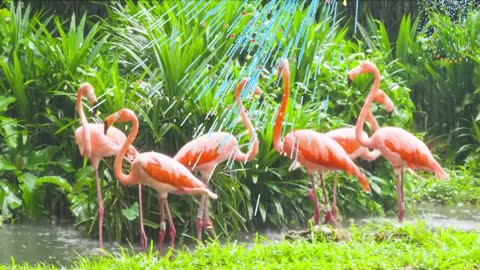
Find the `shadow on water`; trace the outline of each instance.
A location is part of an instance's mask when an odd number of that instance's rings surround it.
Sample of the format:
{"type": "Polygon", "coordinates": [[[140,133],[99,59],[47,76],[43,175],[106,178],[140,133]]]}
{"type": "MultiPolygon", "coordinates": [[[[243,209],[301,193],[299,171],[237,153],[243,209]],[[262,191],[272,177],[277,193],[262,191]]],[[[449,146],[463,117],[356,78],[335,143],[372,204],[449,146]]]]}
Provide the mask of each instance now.
{"type": "MultiPolygon", "coordinates": [[[[39,262],[44,262],[67,267],[80,255],[86,256],[99,254],[98,241],[94,239],[86,239],[71,225],[60,225],[49,222],[29,222],[12,225],[6,223],[0,227],[0,264],[10,265],[12,255],[18,265],[25,262],[32,264],[39,262]]],[[[424,204],[417,204],[414,211],[407,211],[406,222],[414,223],[418,220],[425,221],[429,227],[441,227],[467,231],[475,230],[480,231],[480,206],[463,205],[451,206],[424,204]]],[[[271,243],[283,241],[285,231],[268,230],[255,233],[242,234],[235,242],[244,243],[248,246],[253,246],[258,239],[261,244],[266,239],[271,243]]],[[[367,218],[352,220],[346,218],[342,224],[345,229],[353,222],[358,225],[381,220],[396,220],[396,216],[386,218],[367,218]]],[[[105,247],[109,253],[121,253],[121,248],[117,242],[106,242],[105,247]]],[[[189,246],[188,250],[195,250],[195,245],[189,246]]],[[[133,250],[139,250],[137,246],[133,250]]],[[[131,246],[126,249],[132,250],[131,246]]]]}

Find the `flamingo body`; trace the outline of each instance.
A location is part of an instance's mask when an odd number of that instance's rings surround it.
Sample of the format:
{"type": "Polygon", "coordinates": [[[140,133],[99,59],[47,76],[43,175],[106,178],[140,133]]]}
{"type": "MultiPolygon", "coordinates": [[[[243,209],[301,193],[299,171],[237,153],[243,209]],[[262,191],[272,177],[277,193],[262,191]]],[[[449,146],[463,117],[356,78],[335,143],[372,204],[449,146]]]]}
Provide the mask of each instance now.
{"type": "Polygon", "coordinates": [[[341,145],[331,138],[323,134],[310,130],[295,130],[286,136],[284,140],[283,150],[291,159],[295,159],[296,152],[298,148],[298,159],[301,164],[305,166],[309,174],[324,170],[345,170],[348,174],[357,176],[360,180],[365,190],[370,192],[370,187],[365,176],[353,162],[349,157],[347,153],[341,145]]]}
{"type": "Polygon", "coordinates": [[[379,150],[385,158],[389,160],[395,170],[396,169],[408,167],[411,169],[417,169],[434,172],[439,179],[446,179],[449,177],[437,161],[433,158],[432,154],[426,145],[420,139],[403,129],[396,127],[382,127],[371,136],[371,142],[368,146],[379,150]]]}

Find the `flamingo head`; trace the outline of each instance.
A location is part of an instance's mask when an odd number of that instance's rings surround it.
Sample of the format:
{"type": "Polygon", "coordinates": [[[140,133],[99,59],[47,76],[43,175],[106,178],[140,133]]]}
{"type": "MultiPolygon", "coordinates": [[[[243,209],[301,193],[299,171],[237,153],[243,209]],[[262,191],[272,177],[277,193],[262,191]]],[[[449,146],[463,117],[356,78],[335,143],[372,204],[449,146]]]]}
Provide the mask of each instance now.
{"type": "MultiPolygon", "coordinates": [[[[250,81],[250,77],[245,77],[238,85],[235,94],[235,98],[238,99],[240,95],[243,90],[247,86],[249,81],[250,81]]],[[[255,90],[254,95],[255,98],[259,98],[260,103],[262,103],[264,100],[264,92],[257,86],[255,90]]]]}
{"type": "Polygon", "coordinates": [[[90,83],[86,82],[84,83],[82,83],[79,88],[79,92],[82,92],[88,99],[91,103],[91,105],[94,109],[93,110],[94,114],[96,113],[96,109],[97,99],[94,90],[93,86],[90,83]]]}
{"type": "Polygon", "coordinates": [[[277,66],[277,73],[278,75],[283,74],[290,74],[289,63],[288,59],[286,57],[281,64],[277,66]]]}
{"type": "Polygon", "coordinates": [[[129,109],[125,108],[124,108],[106,117],[104,121],[104,133],[107,134],[108,128],[114,124],[116,122],[125,122],[129,121],[134,118],[136,118],[134,112],[129,109]]]}
{"type": "Polygon", "coordinates": [[[363,61],[356,67],[349,72],[348,77],[348,82],[349,86],[350,86],[352,82],[358,75],[369,72],[373,72],[374,70],[378,70],[376,66],[372,63],[368,61],[363,61]]]}
{"type": "Polygon", "coordinates": [[[388,112],[392,112],[394,109],[394,103],[384,91],[379,89],[375,94],[374,100],[380,104],[382,104],[384,107],[388,112]]]}
{"type": "Polygon", "coordinates": [[[126,155],[126,156],[128,160],[130,163],[134,161],[136,157],[139,153],[134,146],[130,145],[129,146],[127,150],[126,155]]]}

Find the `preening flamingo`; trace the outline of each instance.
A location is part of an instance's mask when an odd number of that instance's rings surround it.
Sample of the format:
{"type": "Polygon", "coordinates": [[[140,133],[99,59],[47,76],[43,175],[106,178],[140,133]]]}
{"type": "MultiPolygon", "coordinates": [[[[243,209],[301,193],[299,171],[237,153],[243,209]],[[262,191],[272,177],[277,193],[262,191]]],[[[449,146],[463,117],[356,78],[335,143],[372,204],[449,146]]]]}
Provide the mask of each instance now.
{"type": "Polygon", "coordinates": [[[156,190],[159,194],[160,206],[160,217],[159,250],[162,255],[163,249],[163,243],[166,233],[165,210],[167,213],[170,231],[170,247],[174,247],[176,232],[167,198],[168,193],[185,194],[206,194],[215,200],[218,196],[210,191],[206,185],[192,174],[186,167],[172,158],[163,154],[154,152],[147,152],[137,154],[131,165],[130,174],[124,174],[122,170],[122,165],[123,159],[128,149],[137,136],[139,128],[139,122],[134,112],[128,109],[124,108],[110,115],[105,119],[104,126],[104,132],[107,133],[108,128],[116,122],[132,122],[132,130],[120,150],[114,161],[114,170],[116,178],[124,185],[145,184],[156,190]]]}
{"type": "MultiPolygon", "coordinates": [[[[250,152],[244,153],[240,150],[238,142],[233,134],[225,132],[214,132],[200,136],[183,146],[173,158],[181,163],[190,170],[200,172],[202,180],[208,185],[212,175],[217,165],[228,160],[234,160],[240,162],[247,162],[253,160],[257,155],[259,146],[256,132],[252,124],[247,115],[247,110],[243,108],[242,99],[240,95],[249,82],[250,78],[244,78],[238,85],[235,92],[235,95],[242,120],[249,132],[253,146],[250,152]]],[[[203,227],[211,234],[215,234],[214,228],[209,216],[208,199],[206,195],[203,195],[199,204],[196,223],[196,235],[198,240],[201,240],[202,232],[203,227]]],[[[255,91],[255,95],[262,95],[261,89],[257,87],[255,91]]]]}
{"type": "Polygon", "coordinates": [[[399,209],[398,218],[400,223],[403,223],[405,209],[404,200],[404,181],[403,177],[405,168],[417,169],[434,172],[438,179],[449,179],[448,175],[437,161],[433,158],[432,154],[426,145],[419,139],[405,130],[397,127],[380,127],[370,138],[363,135],[363,128],[365,120],[368,114],[371,113],[370,108],[376,94],[377,94],[380,84],[380,73],[377,67],[372,63],[368,61],[363,61],[360,65],[353,69],[349,73],[349,80],[353,81],[358,75],[365,73],[373,73],[375,79],[371,90],[367,97],[358,119],[355,129],[357,140],[365,147],[378,149],[384,157],[390,161],[394,170],[397,180],[397,186],[399,209]]]}
{"type": "MultiPolygon", "coordinates": [[[[95,173],[97,193],[98,203],[99,225],[99,242],[100,248],[103,248],[103,222],[104,210],[103,203],[100,180],[98,171],[100,160],[104,157],[114,156],[118,153],[121,147],[126,140],[125,134],[118,129],[114,128],[109,131],[107,135],[104,135],[104,124],[92,124],[88,123],[82,105],[82,98],[84,94],[90,101],[94,105],[97,101],[93,86],[87,82],[80,85],[77,96],[77,108],[82,125],[75,130],[75,139],[81,155],[85,158],[89,158],[92,164],[95,173]]],[[[141,243],[143,248],[146,249],[147,240],[143,224],[143,218],[140,216],[141,243]]],[[[128,150],[128,154],[133,157],[137,154],[137,150],[131,145],[128,150]]],[[[140,213],[142,213],[141,206],[141,186],[139,186],[140,213]]]]}
{"type": "MultiPolygon", "coordinates": [[[[309,197],[313,200],[315,209],[314,219],[315,225],[319,225],[320,215],[320,208],[317,195],[314,174],[318,171],[323,184],[323,171],[328,170],[346,170],[350,175],[354,174],[361,182],[365,191],[370,192],[370,187],[365,176],[356,165],[349,157],[345,150],[333,139],[323,134],[310,130],[293,130],[285,137],[283,143],[281,140],[281,135],[284,118],[290,92],[290,78],[289,61],[285,59],[282,66],[279,67],[279,74],[281,72],[284,83],[284,92],[274,129],[274,136],[273,140],[274,146],[281,155],[289,156],[292,160],[298,156],[297,160],[306,168],[311,181],[312,188],[309,193],[309,197]]],[[[327,191],[323,188],[325,199],[327,191]]],[[[333,220],[336,227],[336,220],[333,220]]]]}

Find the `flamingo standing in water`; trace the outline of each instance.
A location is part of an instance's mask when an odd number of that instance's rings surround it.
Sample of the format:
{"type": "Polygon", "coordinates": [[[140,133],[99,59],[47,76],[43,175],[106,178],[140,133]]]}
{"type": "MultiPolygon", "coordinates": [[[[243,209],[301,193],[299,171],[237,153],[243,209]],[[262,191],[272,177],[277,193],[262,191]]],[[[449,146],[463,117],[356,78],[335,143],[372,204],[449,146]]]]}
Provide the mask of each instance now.
{"type": "MultiPolygon", "coordinates": [[[[126,136],[118,129],[114,128],[110,130],[108,134],[104,135],[104,128],[103,124],[92,124],[88,123],[82,105],[82,98],[84,94],[94,106],[97,101],[93,86],[89,83],[84,83],[80,85],[77,96],[77,108],[82,125],[75,130],[75,139],[81,155],[85,158],[89,158],[92,164],[95,173],[97,193],[98,203],[99,225],[99,246],[103,249],[103,221],[104,211],[100,180],[98,171],[100,160],[104,157],[115,156],[119,151],[121,147],[126,140],[126,136]]],[[[141,187],[139,184],[140,220],[140,237],[142,248],[146,249],[147,239],[144,229],[141,202],[141,187]]],[[[128,156],[133,157],[139,152],[131,145],[128,150],[128,156]]]]}
{"type": "MultiPolygon", "coordinates": [[[[181,148],[173,158],[181,163],[190,170],[200,172],[203,181],[208,185],[212,175],[217,165],[231,159],[240,162],[247,162],[253,160],[257,155],[259,146],[256,132],[252,124],[247,115],[247,110],[243,107],[240,95],[249,82],[250,78],[244,78],[238,85],[236,89],[235,95],[240,112],[241,119],[247,128],[251,137],[253,148],[250,153],[243,153],[240,149],[237,140],[233,134],[225,132],[214,132],[203,135],[189,142],[181,148]]],[[[208,199],[206,195],[203,195],[199,204],[196,223],[196,235],[198,240],[201,240],[202,232],[202,228],[205,228],[211,235],[215,234],[214,228],[209,216],[208,199]]],[[[255,91],[255,95],[262,95],[261,89],[257,87],[255,91]]]]}
{"type": "Polygon", "coordinates": [[[212,198],[217,200],[217,195],[210,191],[206,185],[192,174],[185,166],[170,157],[160,153],[152,152],[141,153],[137,154],[131,165],[130,174],[127,175],[122,172],[122,163],[128,149],[137,136],[139,128],[139,123],[135,114],[130,110],[124,108],[110,115],[105,119],[104,126],[104,131],[106,134],[108,129],[114,122],[132,122],[133,126],[131,131],[116,157],[114,163],[114,170],[116,178],[124,185],[145,184],[153,188],[159,193],[160,205],[160,215],[161,219],[160,223],[159,244],[159,250],[161,255],[163,251],[163,243],[166,233],[165,212],[166,210],[170,231],[170,247],[174,247],[176,232],[167,198],[168,193],[185,194],[206,194],[212,198]]]}
{"type": "Polygon", "coordinates": [[[399,223],[403,223],[405,209],[404,198],[404,181],[403,177],[405,168],[417,169],[434,172],[438,179],[449,179],[448,175],[437,161],[433,158],[432,154],[426,145],[419,139],[405,130],[397,127],[383,127],[378,129],[370,138],[363,135],[363,128],[365,120],[368,114],[371,113],[370,108],[375,96],[379,90],[381,76],[377,67],[372,63],[364,60],[361,64],[349,72],[349,81],[353,81],[358,75],[365,73],[373,73],[375,78],[373,86],[367,97],[358,119],[355,129],[357,140],[365,147],[378,149],[384,157],[390,161],[394,170],[397,180],[397,186],[399,210],[398,217],[399,223]]]}
{"type": "MultiPolygon", "coordinates": [[[[284,83],[284,93],[274,129],[274,136],[273,140],[274,146],[281,155],[288,156],[292,159],[298,155],[298,162],[306,167],[309,176],[311,181],[312,188],[309,192],[309,197],[313,200],[315,209],[314,218],[315,225],[319,225],[320,215],[320,208],[317,195],[314,174],[319,171],[324,197],[327,199],[325,186],[323,180],[323,170],[346,170],[350,175],[354,174],[361,182],[365,191],[370,192],[370,187],[365,176],[356,165],[349,157],[345,150],[333,139],[323,134],[310,130],[293,130],[285,137],[283,143],[281,140],[282,127],[290,91],[290,78],[289,61],[285,59],[282,66],[279,67],[279,75],[281,68],[281,72],[284,83]]],[[[333,220],[334,226],[338,225],[336,220],[333,220]]]]}

